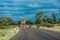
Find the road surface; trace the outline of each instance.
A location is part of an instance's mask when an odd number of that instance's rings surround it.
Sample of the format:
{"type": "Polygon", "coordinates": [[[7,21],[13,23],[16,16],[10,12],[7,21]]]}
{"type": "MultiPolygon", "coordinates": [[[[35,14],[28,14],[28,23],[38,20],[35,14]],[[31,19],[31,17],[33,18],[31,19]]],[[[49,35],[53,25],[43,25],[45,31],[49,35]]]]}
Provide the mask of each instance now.
{"type": "Polygon", "coordinates": [[[60,40],[60,33],[47,30],[39,29],[29,28],[25,28],[27,29],[24,29],[20,31],[12,38],[9,40],[60,40]]]}

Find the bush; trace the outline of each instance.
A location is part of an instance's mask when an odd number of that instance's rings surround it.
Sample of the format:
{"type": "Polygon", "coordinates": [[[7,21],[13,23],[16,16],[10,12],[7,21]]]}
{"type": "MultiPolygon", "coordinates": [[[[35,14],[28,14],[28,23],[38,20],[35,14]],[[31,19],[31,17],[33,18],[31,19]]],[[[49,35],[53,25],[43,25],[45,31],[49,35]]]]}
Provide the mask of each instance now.
{"type": "Polygon", "coordinates": [[[60,26],[60,24],[57,24],[57,26],[60,26]]]}
{"type": "Polygon", "coordinates": [[[14,28],[16,26],[10,25],[8,26],[0,26],[0,29],[5,29],[10,28],[14,28]]]}
{"type": "Polygon", "coordinates": [[[49,28],[50,27],[54,27],[54,24],[47,24],[46,26],[49,28]]]}
{"type": "Polygon", "coordinates": [[[0,26],[0,29],[6,29],[6,27],[2,26],[0,26]]]}
{"type": "Polygon", "coordinates": [[[38,24],[37,27],[38,29],[40,26],[40,24],[38,24]]]}
{"type": "Polygon", "coordinates": [[[44,27],[46,26],[46,23],[44,23],[42,24],[40,25],[44,27]]]}
{"type": "Polygon", "coordinates": [[[0,31],[0,36],[6,36],[4,35],[8,32],[5,31],[2,31],[1,33],[0,31]]]}
{"type": "Polygon", "coordinates": [[[0,29],[4,29],[11,28],[9,26],[0,26],[0,29]]]}

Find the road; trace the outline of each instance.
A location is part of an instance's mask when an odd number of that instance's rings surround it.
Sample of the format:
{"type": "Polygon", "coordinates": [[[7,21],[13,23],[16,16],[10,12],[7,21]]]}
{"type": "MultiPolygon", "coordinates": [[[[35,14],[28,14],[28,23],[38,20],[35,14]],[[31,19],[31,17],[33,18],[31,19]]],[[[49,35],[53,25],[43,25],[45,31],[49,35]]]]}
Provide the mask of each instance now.
{"type": "Polygon", "coordinates": [[[38,29],[31,28],[27,28],[25,29],[24,29],[20,31],[12,38],[9,40],[60,40],[60,33],[51,31],[50,30],[38,29]]]}

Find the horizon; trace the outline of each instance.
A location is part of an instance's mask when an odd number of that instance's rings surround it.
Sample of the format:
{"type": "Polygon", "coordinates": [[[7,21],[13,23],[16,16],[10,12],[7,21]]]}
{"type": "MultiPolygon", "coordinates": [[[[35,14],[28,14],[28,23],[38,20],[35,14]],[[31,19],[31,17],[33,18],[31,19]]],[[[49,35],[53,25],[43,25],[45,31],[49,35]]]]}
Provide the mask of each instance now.
{"type": "Polygon", "coordinates": [[[13,20],[17,22],[22,20],[26,15],[26,14],[30,14],[28,18],[28,20],[34,21],[35,20],[35,16],[36,12],[41,11],[42,11],[46,14],[50,16],[48,17],[51,17],[51,13],[55,12],[56,14],[57,12],[57,19],[60,19],[60,0],[1,0],[0,3],[0,17],[6,17],[4,18],[9,17],[13,19],[15,19],[13,20]]]}

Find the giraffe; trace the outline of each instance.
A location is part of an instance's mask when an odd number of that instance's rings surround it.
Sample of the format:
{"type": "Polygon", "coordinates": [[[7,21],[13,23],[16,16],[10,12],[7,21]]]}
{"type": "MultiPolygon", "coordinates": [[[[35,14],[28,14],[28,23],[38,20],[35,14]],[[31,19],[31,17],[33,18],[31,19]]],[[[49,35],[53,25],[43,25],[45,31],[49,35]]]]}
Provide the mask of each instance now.
{"type": "Polygon", "coordinates": [[[21,26],[22,24],[21,30],[24,29],[25,29],[26,25],[26,21],[28,17],[28,15],[26,15],[24,19],[21,21],[21,26]]]}

